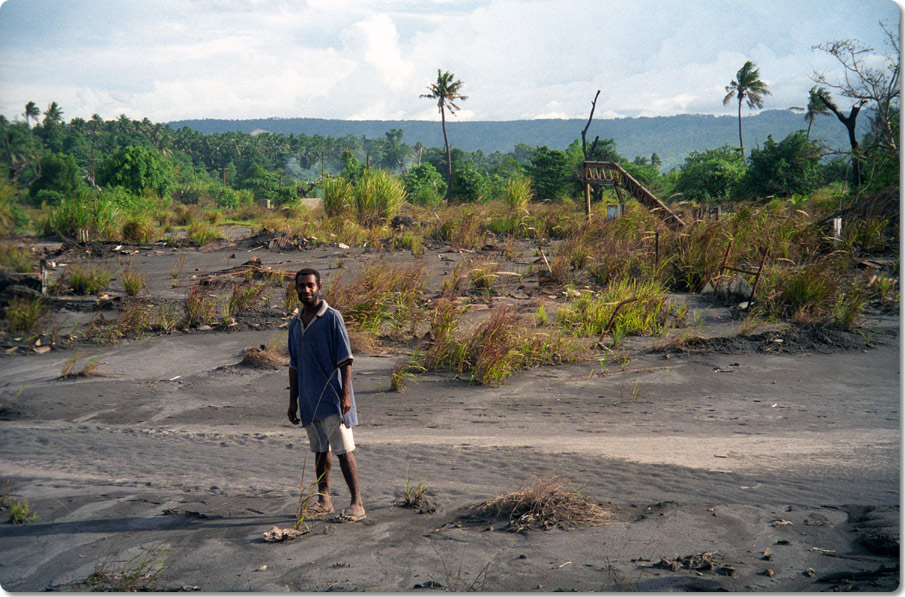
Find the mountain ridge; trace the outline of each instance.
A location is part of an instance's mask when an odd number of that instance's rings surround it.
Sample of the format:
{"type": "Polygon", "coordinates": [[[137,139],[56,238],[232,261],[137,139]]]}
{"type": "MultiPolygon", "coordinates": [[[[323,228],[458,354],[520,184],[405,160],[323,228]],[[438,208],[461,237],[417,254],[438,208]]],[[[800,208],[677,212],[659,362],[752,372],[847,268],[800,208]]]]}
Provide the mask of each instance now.
{"type": "MultiPolygon", "coordinates": [[[[738,117],[728,115],[682,114],[673,116],[594,119],[586,135],[590,143],[595,137],[615,139],[617,151],[628,160],[641,155],[649,159],[654,152],[659,155],[664,171],[681,165],[689,152],[738,145],[738,117]]],[[[295,118],[229,119],[187,119],[166,123],[175,129],[185,126],[205,134],[229,132],[263,132],[341,138],[348,135],[378,138],[394,128],[403,130],[402,140],[411,146],[420,141],[425,147],[443,147],[443,135],[439,120],[344,120],[299,117],[295,118]]],[[[499,121],[459,121],[451,119],[446,122],[451,146],[469,152],[480,151],[487,153],[512,151],[519,142],[533,147],[545,145],[552,149],[565,149],[573,142],[580,139],[582,131],[587,123],[587,119],[546,119],[499,121]]],[[[794,131],[807,129],[803,113],[785,109],[773,109],[742,117],[743,139],[748,150],[762,145],[770,134],[778,142],[794,131]]],[[[848,146],[846,129],[832,117],[817,118],[811,130],[811,140],[834,149],[845,150],[848,146]]],[[[859,138],[866,131],[868,118],[863,116],[858,127],[859,138]]]]}

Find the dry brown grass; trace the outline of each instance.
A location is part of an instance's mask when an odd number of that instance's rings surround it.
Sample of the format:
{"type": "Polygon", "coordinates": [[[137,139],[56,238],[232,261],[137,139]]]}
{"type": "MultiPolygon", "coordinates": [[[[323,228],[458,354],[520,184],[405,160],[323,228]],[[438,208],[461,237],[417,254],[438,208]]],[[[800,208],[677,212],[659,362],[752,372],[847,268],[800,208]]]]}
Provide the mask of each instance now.
{"type": "Polygon", "coordinates": [[[254,368],[267,369],[279,369],[287,366],[289,362],[288,352],[281,344],[279,349],[275,346],[269,347],[265,345],[261,345],[258,347],[246,347],[243,358],[240,365],[254,368]]]}
{"type": "Polygon", "coordinates": [[[552,476],[537,479],[516,491],[501,495],[478,506],[475,513],[480,520],[502,520],[507,522],[506,530],[520,532],[530,528],[539,528],[548,529],[556,527],[566,528],[581,525],[601,524],[609,519],[609,512],[581,495],[580,491],[572,490],[569,480],[559,476],[552,476]]]}

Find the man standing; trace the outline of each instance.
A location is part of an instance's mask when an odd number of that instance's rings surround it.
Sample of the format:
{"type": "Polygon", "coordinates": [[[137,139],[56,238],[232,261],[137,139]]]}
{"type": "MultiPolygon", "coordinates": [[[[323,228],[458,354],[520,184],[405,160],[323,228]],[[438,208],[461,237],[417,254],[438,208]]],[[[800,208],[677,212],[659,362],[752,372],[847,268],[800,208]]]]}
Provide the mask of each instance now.
{"type": "Polygon", "coordinates": [[[366,513],[361,499],[352,429],[358,422],[351,382],[351,365],[353,360],[348,335],[341,314],[319,297],[322,286],[319,273],[315,269],[305,268],[297,272],[295,281],[297,293],[302,306],[297,317],[292,319],[289,326],[289,378],[290,388],[288,417],[293,426],[302,423],[308,434],[311,449],[314,453],[319,495],[317,503],[309,507],[308,514],[323,515],[334,511],[329,485],[332,462],[331,452],[336,453],[341,470],[351,495],[350,506],[340,514],[339,520],[353,522],[365,518],[366,513]]]}

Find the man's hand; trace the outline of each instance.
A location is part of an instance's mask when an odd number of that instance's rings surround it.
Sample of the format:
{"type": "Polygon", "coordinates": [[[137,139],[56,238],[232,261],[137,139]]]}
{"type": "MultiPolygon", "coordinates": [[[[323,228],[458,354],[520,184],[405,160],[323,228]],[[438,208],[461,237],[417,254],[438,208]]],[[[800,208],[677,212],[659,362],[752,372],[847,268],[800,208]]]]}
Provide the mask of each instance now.
{"type": "Polygon", "coordinates": [[[349,391],[344,388],[341,395],[340,400],[340,410],[343,415],[347,414],[351,409],[351,396],[349,391]]]}
{"type": "Polygon", "coordinates": [[[297,413],[298,408],[297,403],[290,403],[287,414],[289,420],[293,425],[297,425],[300,423],[300,419],[297,413]]]}

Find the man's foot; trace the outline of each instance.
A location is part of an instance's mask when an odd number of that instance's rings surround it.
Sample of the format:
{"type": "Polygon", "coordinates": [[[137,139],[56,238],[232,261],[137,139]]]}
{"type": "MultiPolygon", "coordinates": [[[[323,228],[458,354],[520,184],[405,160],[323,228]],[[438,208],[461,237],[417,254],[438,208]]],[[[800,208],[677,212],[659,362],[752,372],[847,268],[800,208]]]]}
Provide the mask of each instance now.
{"type": "Polygon", "coordinates": [[[334,511],[332,504],[328,503],[317,502],[305,509],[305,514],[308,516],[320,516],[333,513],[334,511]]]}
{"type": "Polygon", "coordinates": [[[350,507],[342,512],[337,519],[340,522],[357,522],[366,518],[366,513],[362,506],[350,507]]]}

